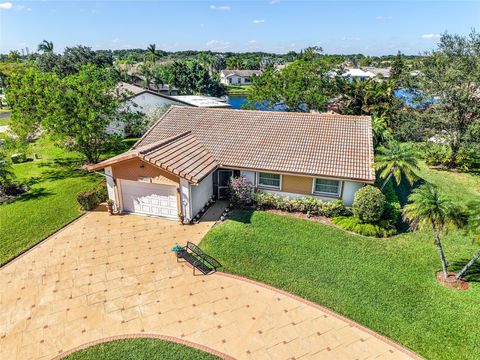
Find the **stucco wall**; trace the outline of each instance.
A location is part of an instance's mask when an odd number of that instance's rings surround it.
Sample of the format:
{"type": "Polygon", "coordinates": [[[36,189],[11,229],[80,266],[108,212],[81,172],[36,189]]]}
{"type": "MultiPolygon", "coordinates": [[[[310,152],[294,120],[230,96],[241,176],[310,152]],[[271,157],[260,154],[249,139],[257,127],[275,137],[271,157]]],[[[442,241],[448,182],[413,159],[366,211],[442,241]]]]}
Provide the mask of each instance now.
{"type": "Polygon", "coordinates": [[[346,205],[350,206],[353,204],[354,196],[355,192],[365,185],[362,183],[347,181],[344,182],[343,190],[343,194],[342,199],[346,205]]]}
{"type": "Polygon", "coordinates": [[[112,174],[114,178],[126,179],[127,180],[137,181],[141,178],[150,178],[152,183],[155,183],[171,185],[178,185],[180,181],[178,177],[167,172],[141,160],[137,159],[131,159],[112,165],[112,174]]]}
{"type": "Polygon", "coordinates": [[[140,111],[148,115],[155,111],[159,107],[165,105],[184,105],[184,104],[168,99],[148,93],[144,93],[133,97],[130,101],[138,106],[132,108],[136,110],[140,111]]]}
{"type": "Polygon", "coordinates": [[[191,196],[192,212],[192,216],[195,216],[201,210],[208,200],[212,197],[213,193],[213,178],[211,173],[197,185],[190,185],[191,196]]]}

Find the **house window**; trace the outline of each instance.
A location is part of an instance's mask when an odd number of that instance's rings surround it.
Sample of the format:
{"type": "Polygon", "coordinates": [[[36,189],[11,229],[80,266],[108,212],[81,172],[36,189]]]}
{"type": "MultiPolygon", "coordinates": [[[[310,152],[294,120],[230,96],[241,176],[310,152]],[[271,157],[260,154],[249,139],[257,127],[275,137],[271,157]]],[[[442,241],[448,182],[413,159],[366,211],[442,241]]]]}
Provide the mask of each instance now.
{"type": "Polygon", "coordinates": [[[232,78],[228,78],[229,83],[231,84],[232,82],[232,78]]]}
{"type": "Polygon", "coordinates": [[[323,179],[318,179],[318,178],[314,180],[314,186],[313,193],[316,194],[322,194],[338,196],[340,195],[340,181],[335,180],[323,179]]]}
{"type": "Polygon", "coordinates": [[[260,172],[259,174],[258,172],[258,186],[261,187],[267,188],[276,189],[280,190],[281,184],[281,175],[277,174],[269,173],[264,173],[260,172]]]}

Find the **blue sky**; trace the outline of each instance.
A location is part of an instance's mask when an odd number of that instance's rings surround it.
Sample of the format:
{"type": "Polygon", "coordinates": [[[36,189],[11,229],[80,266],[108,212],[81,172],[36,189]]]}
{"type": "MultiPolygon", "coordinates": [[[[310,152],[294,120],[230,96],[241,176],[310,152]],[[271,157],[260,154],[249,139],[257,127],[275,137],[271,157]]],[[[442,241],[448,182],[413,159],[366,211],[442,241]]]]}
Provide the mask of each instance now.
{"type": "Polygon", "coordinates": [[[367,55],[395,54],[398,50],[408,54],[417,54],[434,47],[439,35],[445,31],[466,34],[480,22],[480,1],[387,1],[303,1],[299,0],[213,1],[163,1],[159,0],[141,1],[64,1],[46,0],[28,1],[0,0],[0,53],[29,47],[31,52],[44,39],[54,42],[56,51],[61,51],[65,46],[86,45],[96,49],[144,48],[151,43],[156,43],[158,48],[171,51],[176,50],[253,51],[261,50],[282,53],[315,45],[322,46],[326,53],[363,53],[367,55]]]}

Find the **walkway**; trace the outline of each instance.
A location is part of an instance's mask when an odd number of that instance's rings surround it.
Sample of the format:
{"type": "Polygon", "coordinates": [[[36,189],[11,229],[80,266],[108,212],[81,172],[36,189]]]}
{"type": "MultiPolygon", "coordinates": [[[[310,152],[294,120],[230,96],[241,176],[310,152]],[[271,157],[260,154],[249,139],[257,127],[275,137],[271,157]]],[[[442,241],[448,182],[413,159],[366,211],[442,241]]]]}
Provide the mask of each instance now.
{"type": "Polygon", "coordinates": [[[213,224],[206,221],[194,226],[181,226],[172,221],[132,215],[110,216],[104,212],[93,212],[83,217],[21,257],[0,269],[0,359],[50,359],[87,343],[109,337],[133,334],[154,334],[171,337],[197,344],[238,359],[359,359],[368,358],[401,359],[413,356],[387,340],[321,308],[258,284],[222,274],[194,277],[188,266],[177,263],[170,249],[177,242],[182,244],[189,240],[198,242],[213,224]]]}

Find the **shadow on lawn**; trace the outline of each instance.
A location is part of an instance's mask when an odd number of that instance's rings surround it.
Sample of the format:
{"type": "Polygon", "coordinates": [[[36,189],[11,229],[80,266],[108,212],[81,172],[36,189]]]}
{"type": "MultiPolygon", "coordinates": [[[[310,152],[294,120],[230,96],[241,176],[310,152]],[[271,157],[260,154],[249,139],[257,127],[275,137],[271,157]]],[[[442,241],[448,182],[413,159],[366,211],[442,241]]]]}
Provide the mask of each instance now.
{"type": "Polygon", "coordinates": [[[80,177],[85,175],[87,171],[78,169],[84,162],[80,159],[64,158],[60,158],[50,162],[46,163],[39,164],[39,168],[48,168],[42,171],[41,178],[42,181],[49,180],[59,180],[69,178],[80,177]]]}
{"type": "MultiPolygon", "coordinates": [[[[477,261],[477,262],[472,265],[464,277],[465,280],[469,282],[480,282],[480,264],[478,260],[477,261]]],[[[470,259],[461,259],[461,260],[449,263],[449,270],[456,272],[460,271],[466,264],[470,259]]]]}
{"type": "Polygon", "coordinates": [[[252,217],[253,213],[253,210],[235,210],[231,212],[229,217],[227,218],[230,220],[246,224],[250,224],[251,222],[252,217]]]}
{"type": "Polygon", "coordinates": [[[41,198],[49,196],[54,194],[53,192],[49,191],[42,187],[39,188],[31,189],[27,192],[12,199],[5,202],[9,204],[19,202],[24,202],[41,198]]]}

